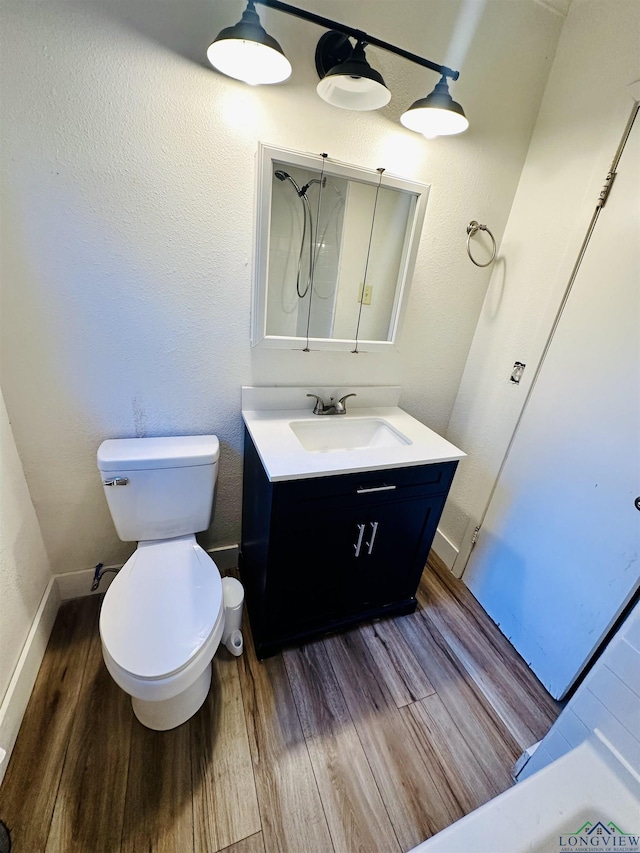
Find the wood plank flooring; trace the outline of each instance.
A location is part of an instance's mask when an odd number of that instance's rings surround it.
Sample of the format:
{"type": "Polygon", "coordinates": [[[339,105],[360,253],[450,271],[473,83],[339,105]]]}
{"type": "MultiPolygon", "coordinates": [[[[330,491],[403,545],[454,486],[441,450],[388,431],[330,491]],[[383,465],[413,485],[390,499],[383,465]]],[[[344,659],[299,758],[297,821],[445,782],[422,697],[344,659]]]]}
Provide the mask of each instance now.
{"type": "Polygon", "coordinates": [[[15,853],[190,853],[396,853],[407,850],[509,787],[511,767],[522,750],[545,735],[560,710],[468,591],[431,555],[423,576],[416,614],[356,627],[258,663],[247,635],[244,654],[237,660],[221,649],[215,657],[211,691],[203,707],[189,722],[171,732],[155,733],[137,723],[128,698],[113,682],[103,664],[97,626],[98,596],[67,602],[61,607],[0,793],[0,817],[10,828],[15,853]]]}

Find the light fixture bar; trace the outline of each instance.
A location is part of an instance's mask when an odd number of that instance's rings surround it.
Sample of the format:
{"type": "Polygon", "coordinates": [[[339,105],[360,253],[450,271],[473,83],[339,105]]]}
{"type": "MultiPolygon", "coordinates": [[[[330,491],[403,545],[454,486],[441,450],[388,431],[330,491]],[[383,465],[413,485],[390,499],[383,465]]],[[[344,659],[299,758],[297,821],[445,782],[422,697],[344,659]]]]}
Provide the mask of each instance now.
{"type": "Polygon", "coordinates": [[[366,45],[373,45],[400,56],[414,63],[427,68],[455,81],[459,76],[460,72],[438,64],[391,44],[381,40],[362,31],[329,19],[277,0],[254,0],[255,3],[289,14],[328,29],[338,31],[348,36],[352,37],[366,45]]]}

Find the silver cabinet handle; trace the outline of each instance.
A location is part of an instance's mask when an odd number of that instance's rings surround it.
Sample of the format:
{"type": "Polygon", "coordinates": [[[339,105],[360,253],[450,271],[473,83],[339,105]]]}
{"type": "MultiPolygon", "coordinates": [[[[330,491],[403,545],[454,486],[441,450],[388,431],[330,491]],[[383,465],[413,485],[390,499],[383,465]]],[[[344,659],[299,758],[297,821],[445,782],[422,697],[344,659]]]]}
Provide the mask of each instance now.
{"type": "Polygon", "coordinates": [[[373,522],[370,522],[371,526],[371,534],[370,541],[364,543],[368,548],[368,555],[371,555],[374,544],[376,537],[378,526],[378,522],[377,521],[373,522]]]}
{"type": "Polygon", "coordinates": [[[368,488],[358,488],[356,491],[357,494],[363,494],[377,492],[395,490],[397,485],[381,485],[383,486],[368,488]]]}
{"type": "Polygon", "coordinates": [[[355,557],[359,557],[363,538],[365,527],[366,524],[362,523],[357,525],[359,531],[357,543],[354,544],[355,557]]]}
{"type": "Polygon", "coordinates": [[[103,486],[124,486],[129,483],[129,479],[124,477],[116,477],[111,479],[103,481],[103,486]]]}

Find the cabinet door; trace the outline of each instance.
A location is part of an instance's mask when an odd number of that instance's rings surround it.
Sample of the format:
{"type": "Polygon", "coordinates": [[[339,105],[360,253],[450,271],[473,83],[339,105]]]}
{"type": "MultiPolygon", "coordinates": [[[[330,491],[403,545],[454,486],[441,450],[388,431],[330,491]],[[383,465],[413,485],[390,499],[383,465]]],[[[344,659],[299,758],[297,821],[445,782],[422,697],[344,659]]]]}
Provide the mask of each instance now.
{"type": "Polygon", "coordinates": [[[352,604],[363,608],[378,607],[414,597],[444,502],[442,497],[424,497],[380,503],[366,508],[365,531],[360,556],[355,562],[349,578],[349,590],[345,593],[352,604]]]}
{"type": "Polygon", "coordinates": [[[297,508],[280,515],[272,533],[270,560],[266,593],[267,617],[270,632],[280,635],[297,630],[310,630],[340,617],[344,611],[345,593],[349,587],[348,579],[354,570],[359,532],[358,524],[364,524],[362,520],[339,503],[322,499],[305,501],[297,508]]]}
{"type": "Polygon", "coordinates": [[[287,512],[286,521],[281,517],[273,534],[267,593],[268,629],[280,636],[293,631],[306,631],[347,617],[362,611],[409,599],[414,596],[445,497],[437,497],[385,500],[360,498],[307,500],[287,512]]]}

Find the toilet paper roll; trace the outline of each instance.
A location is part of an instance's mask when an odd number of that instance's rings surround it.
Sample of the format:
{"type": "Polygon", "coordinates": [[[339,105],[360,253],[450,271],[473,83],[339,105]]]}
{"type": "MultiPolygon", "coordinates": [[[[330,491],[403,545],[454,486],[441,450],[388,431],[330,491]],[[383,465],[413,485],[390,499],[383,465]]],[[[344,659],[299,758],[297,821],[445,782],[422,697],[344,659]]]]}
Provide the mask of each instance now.
{"type": "Polygon", "coordinates": [[[237,629],[232,632],[228,638],[225,644],[230,653],[235,656],[239,656],[243,651],[243,636],[241,631],[237,629]]]}

